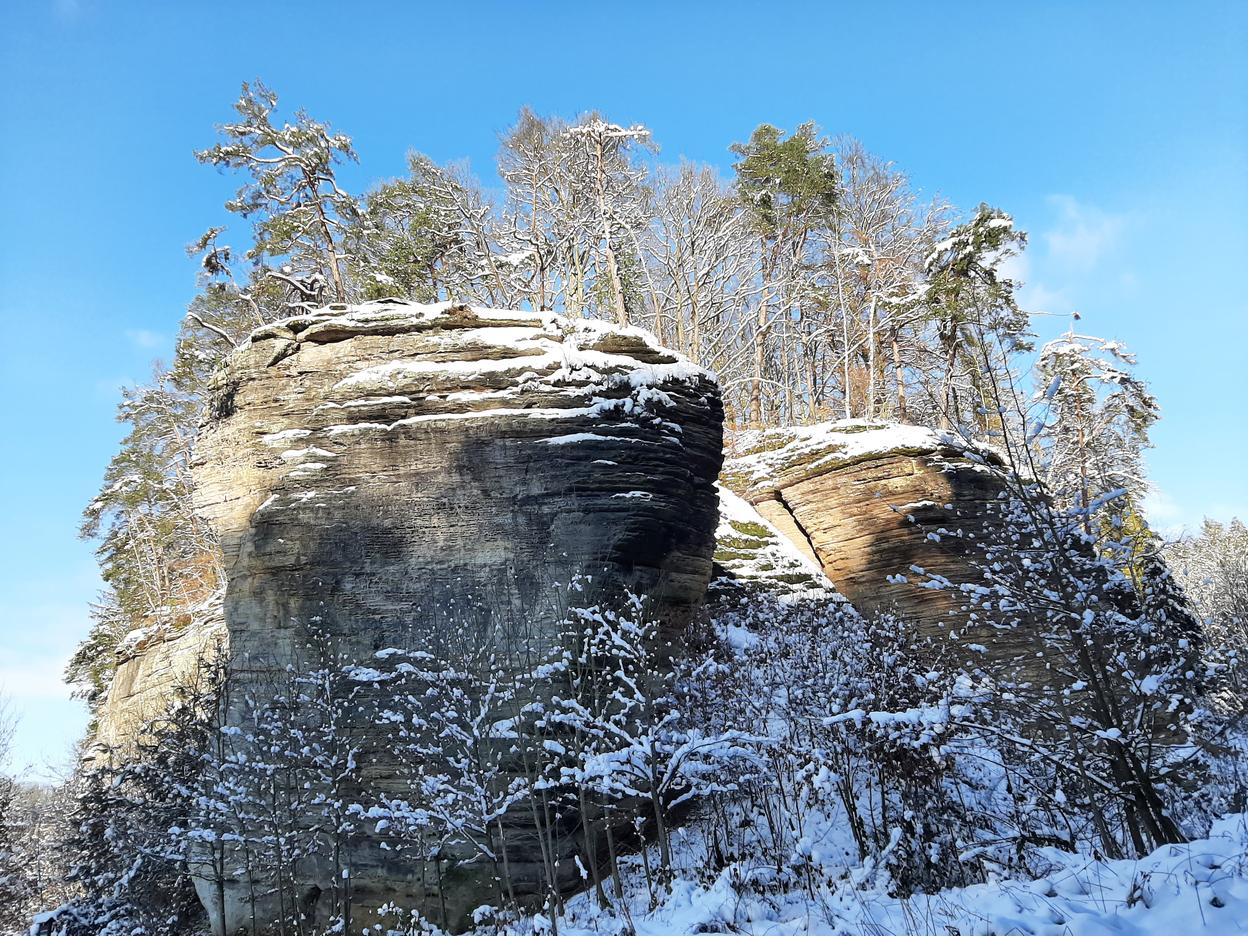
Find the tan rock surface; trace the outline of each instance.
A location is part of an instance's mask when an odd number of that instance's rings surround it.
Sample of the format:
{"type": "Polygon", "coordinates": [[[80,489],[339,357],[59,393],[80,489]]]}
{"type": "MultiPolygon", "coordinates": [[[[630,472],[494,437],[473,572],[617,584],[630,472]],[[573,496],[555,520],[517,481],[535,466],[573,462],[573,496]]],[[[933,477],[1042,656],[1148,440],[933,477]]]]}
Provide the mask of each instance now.
{"type": "Polygon", "coordinates": [[[201,663],[212,660],[227,637],[220,600],[216,600],[196,609],[190,620],[182,626],[152,627],[149,632],[133,634],[118,653],[108,691],[95,711],[96,722],[94,740],[98,745],[124,755],[147,723],[164,715],[179,686],[188,686],[203,675],[201,663]]]}
{"type": "MultiPolygon", "coordinates": [[[[423,646],[448,629],[504,652],[510,625],[519,620],[539,634],[557,622],[559,588],[579,573],[593,575],[592,599],[629,589],[649,595],[654,609],[674,632],[702,602],[711,574],[717,511],[714,483],[722,460],[721,402],[712,376],[658,346],[646,332],[542,314],[385,302],[313,313],[258,330],[219,376],[195,462],[197,506],[212,521],[223,546],[228,582],[225,605],[238,697],[303,656],[313,624],[349,659],[374,666],[377,650],[423,646]]],[[[385,854],[363,833],[355,848],[353,887],[359,913],[391,899],[414,907],[430,897],[412,860],[385,854]]],[[[444,885],[450,925],[462,926],[472,908],[497,896],[486,869],[468,870],[444,885]]],[[[522,893],[536,888],[537,859],[522,847],[510,860],[522,893]]],[[[387,749],[379,736],[360,753],[370,775],[387,783],[387,749]]],[[[241,892],[227,906],[227,930],[249,922],[241,892]]],[[[569,888],[580,885],[575,863],[564,856],[569,888]]]]}
{"type": "Polygon", "coordinates": [[[986,450],[972,450],[958,437],[921,427],[854,421],[747,434],[737,440],[737,453],[725,461],[723,478],[805,554],[813,554],[838,591],[862,612],[896,611],[922,632],[938,636],[967,623],[958,593],[921,587],[924,577],[911,571],[915,566],[962,584],[976,577],[968,564],[968,544],[990,525],[990,504],[1001,491],[1000,480],[983,465],[996,457],[986,450]],[[962,529],[963,539],[938,533],[941,529],[962,529]]]}

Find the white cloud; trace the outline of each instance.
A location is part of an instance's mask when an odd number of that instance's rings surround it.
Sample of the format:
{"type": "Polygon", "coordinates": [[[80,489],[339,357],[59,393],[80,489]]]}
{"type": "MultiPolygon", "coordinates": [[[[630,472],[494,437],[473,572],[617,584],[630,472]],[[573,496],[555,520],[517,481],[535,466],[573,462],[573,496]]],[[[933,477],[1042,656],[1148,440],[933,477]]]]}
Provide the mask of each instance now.
{"type": "Polygon", "coordinates": [[[1098,294],[1108,281],[1124,292],[1133,292],[1137,287],[1135,275],[1127,270],[1105,270],[1121,245],[1130,220],[1128,215],[1116,215],[1066,194],[1052,194],[1046,200],[1052,212],[1051,225],[1033,237],[1030,247],[1020,255],[1008,258],[1002,266],[1003,274],[1021,284],[1018,294],[1019,305],[1029,313],[1064,318],[1076,311],[1085,311],[1082,304],[1098,294]]]}
{"type": "Polygon", "coordinates": [[[119,399],[123,390],[137,386],[137,382],[134,378],[127,376],[111,377],[95,380],[94,388],[97,395],[103,398],[114,401],[119,399]]]}
{"type": "Polygon", "coordinates": [[[1074,310],[1074,304],[1064,291],[1059,289],[1051,289],[1042,283],[1036,282],[1025,285],[1019,292],[1019,303],[1024,310],[1031,313],[1065,316],[1074,310]]]}
{"type": "Polygon", "coordinates": [[[79,17],[82,11],[82,5],[80,0],[53,0],[52,6],[54,15],[60,23],[67,24],[75,22],[79,17]]]}
{"type": "Polygon", "coordinates": [[[1144,515],[1153,529],[1167,539],[1177,538],[1191,525],[1184,509],[1168,494],[1155,484],[1151,484],[1143,500],[1142,507],[1144,515]]]}
{"type": "Polygon", "coordinates": [[[81,702],[71,701],[71,690],[63,681],[64,666],[90,628],[89,603],[101,585],[96,568],[89,559],[66,563],[58,575],[13,582],[0,597],[0,694],[18,720],[14,740],[13,760],[16,765],[38,764],[59,759],[82,730],[87,716],[81,702]]]}
{"type": "Polygon", "coordinates": [[[147,350],[165,347],[165,339],[163,335],[146,329],[132,329],[125,332],[127,338],[138,348],[147,350]]]}
{"type": "Polygon", "coordinates": [[[1001,271],[1004,276],[1022,285],[1018,293],[1019,304],[1025,311],[1035,314],[1068,315],[1074,307],[1072,302],[1063,290],[1050,288],[1043,283],[1033,280],[1033,269],[1030,257],[1026,252],[1006,258],[1001,267],[1001,271]]]}
{"type": "Polygon", "coordinates": [[[1075,271],[1090,271],[1117,246],[1126,227],[1127,216],[1111,214],[1093,205],[1084,203],[1069,195],[1058,194],[1047,197],[1049,204],[1056,210],[1058,217],[1057,224],[1042,235],[1046,244],[1049,259],[1075,271]]]}
{"type": "Polygon", "coordinates": [[[1151,527],[1168,539],[1175,539],[1185,535],[1197,533],[1201,528],[1205,519],[1226,523],[1235,518],[1248,521],[1248,502],[1237,502],[1230,500],[1203,501],[1197,506],[1189,501],[1185,503],[1178,501],[1154,483],[1146,494],[1142,506],[1145,515],[1151,527]]]}

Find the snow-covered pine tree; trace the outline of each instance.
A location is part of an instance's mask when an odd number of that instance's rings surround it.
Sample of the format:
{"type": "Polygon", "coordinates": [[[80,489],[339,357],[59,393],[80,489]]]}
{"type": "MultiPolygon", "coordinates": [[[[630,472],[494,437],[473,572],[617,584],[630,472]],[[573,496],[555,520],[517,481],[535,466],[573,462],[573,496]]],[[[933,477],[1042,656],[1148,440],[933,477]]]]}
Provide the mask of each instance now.
{"type": "Polygon", "coordinates": [[[107,469],[100,493],[85,510],[80,536],[99,539],[96,555],[107,590],[92,610],[93,629],[68,664],[66,678],[91,704],[98,700],[111,677],[112,653],[126,634],[142,628],[158,629],[186,622],[216,591],[223,577],[214,533],[191,507],[190,453],[202,403],[201,388],[204,375],[192,353],[195,341],[188,336],[172,370],[157,367],[151,385],[124,389],[117,419],[129,428],[107,469]]]}
{"type": "Polygon", "coordinates": [[[214,660],[205,659],[178,683],[164,711],[138,728],[130,747],[121,752],[94,745],[72,781],[74,800],[70,832],[64,845],[67,876],[76,891],[70,901],[41,916],[37,932],[65,936],[121,936],[139,932],[160,936],[175,936],[202,922],[203,910],[194,892],[188,862],[190,845],[184,833],[201,807],[197,786],[205,757],[212,747],[212,713],[222,673],[214,660]]]}
{"type": "Polygon", "coordinates": [[[1236,517],[1225,524],[1206,519],[1199,533],[1184,538],[1166,547],[1165,554],[1170,566],[1186,592],[1199,616],[1208,624],[1210,639],[1234,649],[1248,649],[1248,526],[1236,517]]]}
{"type": "MultiPolygon", "coordinates": [[[[16,798],[18,793],[17,780],[0,770],[0,933],[19,933],[29,922],[31,906],[30,901],[35,893],[35,887],[28,874],[21,848],[22,835],[18,822],[16,798]]],[[[0,769],[8,766],[14,724],[9,717],[4,699],[0,697],[0,769]]]]}
{"type": "Polygon", "coordinates": [[[1162,555],[1202,624],[1203,651],[1210,691],[1214,695],[1220,709],[1229,712],[1242,711],[1248,694],[1248,527],[1237,518],[1225,524],[1206,519],[1199,533],[1164,546],[1162,555]]]}
{"type": "Polygon", "coordinates": [[[1149,430],[1159,417],[1159,406],[1144,381],[1134,374],[1135,358],[1118,342],[1074,333],[1073,329],[1043,346],[1036,361],[1036,403],[1040,412],[1028,434],[1040,453],[1038,460],[1047,490],[1060,508],[1082,512],[1084,530],[1091,535],[1099,520],[1093,516],[1101,507],[1113,526],[1120,529],[1124,516],[1140,505],[1147,488],[1142,452],[1150,446],[1149,430]]]}
{"type": "Polygon", "coordinates": [[[497,244],[501,233],[497,213],[483,195],[479,184],[461,167],[442,168],[421,154],[410,154],[408,177],[381,185],[370,193],[358,220],[348,231],[354,278],[364,298],[404,297],[426,302],[451,300],[495,307],[510,307],[519,304],[521,291],[515,281],[516,266],[497,244]]]}
{"type": "Polygon", "coordinates": [[[1008,416],[994,400],[993,382],[1008,383],[1011,356],[1030,348],[1027,314],[1019,307],[1015,295],[1017,284],[1004,275],[1003,263],[1026,245],[1026,234],[1016,229],[1012,218],[999,209],[982,204],[971,219],[955,228],[948,237],[936,244],[924,262],[926,283],[921,295],[927,318],[935,332],[935,358],[930,369],[937,376],[936,385],[928,388],[932,409],[945,428],[956,427],[977,436],[1005,431],[1004,418],[1008,416]]]}
{"type": "Polygon", "coordinates": [[[195,154],[202,163],[244,171],[250,177],[226,207],[242,217],[253,219],[254,243],[247,255],[255,261],[276,260],[280,268],[265,270],[268,276],[281,280],[291,289],[289,304],[293,309],[318,307],[328,301],[345,302],[350,294],[344,240],[345,227],[359,214],[356,199],[338,186],[335,166],[344,159],[357,160],[350,138],[298,110],[294,123],[275,124],[276,94],[260,82],[245,83],[234,107],[240,119],[217,128],[224,140],[195,154]]]}
{"type": "MultiPolygon", "coordinates": [[[[755,128],[748,142],[735,144],[730,149],[740,160],[734,164],[737,192],[751,221],[760,254],[760,297],[751,327],[753,360],[747,418],[752,426],[764,426],[764,384],[775,381],[770,359],[776,339],[772,334],[793,317],[795,300],[801,272],[814,232],[834,226],[839,184],[834,157],[828,150],[828,143],[813,123],[802,124],[786,138],[781,130],[765,123],[755,128]]],[[[785,410],[793,420],[793,405],[787,400],[785,410]]]]}

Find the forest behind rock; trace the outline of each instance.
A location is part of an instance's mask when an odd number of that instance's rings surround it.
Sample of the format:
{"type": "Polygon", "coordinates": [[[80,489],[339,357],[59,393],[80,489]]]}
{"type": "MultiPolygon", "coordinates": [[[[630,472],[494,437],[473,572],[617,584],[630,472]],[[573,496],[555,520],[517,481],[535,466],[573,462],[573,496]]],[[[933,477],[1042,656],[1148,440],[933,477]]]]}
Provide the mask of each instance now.
{"type": "MultiPolygon", "coordinates": [[[[761,924],[805,918],[807,933],[922,931],[912,914],[996,933],[1011,911],[1059,928],[1085,908],[1077,891],[1132,868],[1106,917],[1153,910],[1158,933],[1190,904],[1235,928],[1248,906],[1242,845],[1245,785],[1243,653],[1248,649],[1248,531],[1235,520],[1172,544],[1148,525],[1144,457],[1161,410],[1136,359],[1121,341],[1083,333],[1076,316],[1063,336],[1040,345],[1011,270],[1028,240],[1002,205],[954,206],[916,192],[894,164],[816,126],[742,128],[728,175],[711,166],[667,163],[649,130],[590,113],[566,119],[522,111],[500,138],[495,175],[485,181],[412,152],[407,175],[352,193],[340,186],[339,167],[356,158],[349,136],[306,111],[283,112],[276,94],[259,81],[245,84],[233,113],[195,158],[238,180],[230,228],[210,227],[189,246],[201,286],[183,319],[175,355],[118,406],[126,435],[83,519],[107,586],[66,678],[98,714],[121,659],[156,640],[213,619],[228,577],[218,536],[196,507],[194,465],[203,428],[221,402],[220,372],[259,328],[399,300],[442,308],[516,309],[639,329],[718,381],[727,458],[762,463],[816,427],[927,427],[1001,484],[990,535],[969,549],[972,582],[913,566],[891,572],[948,599],[972,620],[1001,632],[1025,627],[1041,644],[1045,676],[1001,666],[981,643],[915,630],[898,610],[852,610],[829,581],[791,588],[769,560],[757,576],[719,575],[674,664],[642,599],[614,607],[566,603],[567,646],[534,670],[580,687],[592,672],[598,708],[576,698],[527,716],[535,767],[503,797],[472,705],[492,692],[513,700],[519,686],[466,677],[462,659],[429,660],[401,698],[437,698],[438,744],[420,743],[403,806],[347,797],[343,778],[357,769],[341,736],[325,728],[370,677],[326,645],[246,727],[214,723],[224,669],[208,660],[129,756],[113,759],[84,743],[82,766],[60,786],[5,781],[0,794],[0,920],[15,933],[193,933],[206,925],[193,890],[222,889],[240,847],[285,908],[275,933],[354,932],[350,867],[339,845],[365,828],[394,835],[441,875],[473,861],[506,864],[494,831],[502,808],[585,816],[580,832],[534,818],[537,837],[573,836],[577,867],[543,867],[536,892],[518,895],[510,871],[493,871],[497,900],[454,922],[492,932],[762,932],[761,924]],[[305,913],[302,861],[334,861],[339,883],[305,913]],[[242,761],[220,739],[240,729],[269,759],[242,761]],[[318,737],[301,736],[282,708],[322,711],[318,737]],[[1044,898],[1005,912],[1006,880],[1044,898]],[[1204,868],[1179,884],[1165,854],[1204,868]],[[960,888],[955,910],[930,904],[943,888],[960,888]],[[312,793],[274,797],[275,776],[312,793]]],[[[771,522],[721,489],[720,572],[759,549],[811,574],[771,522]]],[[[395,907],[391,933],[432,932],[453,922],[445,906],[395,907]]],[[[959,528],[934,524],[923,537],[959,539],[959,528]]]]}

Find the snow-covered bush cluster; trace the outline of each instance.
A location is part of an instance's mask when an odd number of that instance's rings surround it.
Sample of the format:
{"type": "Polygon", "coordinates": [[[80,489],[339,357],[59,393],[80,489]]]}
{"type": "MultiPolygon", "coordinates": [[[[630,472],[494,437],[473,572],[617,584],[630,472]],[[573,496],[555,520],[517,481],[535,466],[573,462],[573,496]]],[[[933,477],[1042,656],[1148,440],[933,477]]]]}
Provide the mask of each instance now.
{"type": "MultiPolygon", "coordinates": [[[[1162,926],[1183,912],[1200,913],[1229,932],[1248,915],[1242,831],[1214,821],[1244,790],[1229,720],[1202,711],[1185,655],[1155,653],[1151,629],[1168,626],[1165,608],[1146,591],[1135,605],[1114,606],[1102,563],[1069,528],[1053,542],[1012,514],[1020,540],[1005,554],[986,549],[984,585],[967,592],[977,607],[1007,619],[1040,593],[1052,613],[1052,688],[1024,686],[960,659],[957,641],[917,638],[893,616],[866,618],[825,589],[779,595],[723,584],[713,609],[674,656],[637,595],[611,606],[577,604],[575,582],[559,635],[525,643],[526,664],[470,641],[385,648],[366,666],[340,659],[327,639],[318,638],[302,668],[291,667],[260,697],[231,700],[244,716],[225,724],[230,684],[217,660],[143,739],[140,755],[84,773],[72,841],[78,896],[39,923],[48,934],[185,933],[200,919],[190,880],[209,893],[232,882],[290,908],[277,933],[357,932],[349,838],[365,827],[390,851],[440,881],[467,867],[486,871],[495,893],[475,916],[481,932],[765,932],[770,925],[810,933],[909,932],[940,923],[962,932],[1007,933],[1006,921],[1055,933],[1079,920],[1110,933],[1124,919],[1162,926]],[[1068,581],[1100,581],[1101,595],[1079,594],[1089,612],[1066,619],[1060,591],[1026,591],[1061,561],[1068,581]],[[357,759],[361,731],[382,731],[401,767],[380,786],[357,759]],[[518,893],[509,865],[519,837],[540,842],[542,893],[518,893]],[[315,921],[297,900],[328,861],[333,884],[315,921]],[[1113,683],[1114,714],[1085,699],[1082,675],[1113,683]]],[[[433,933],[448,914],[436,899],[389,908],[388,933],[433,933]]]]}

